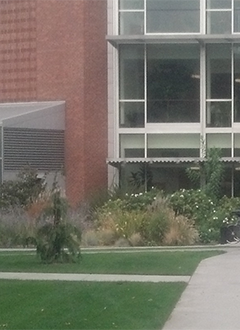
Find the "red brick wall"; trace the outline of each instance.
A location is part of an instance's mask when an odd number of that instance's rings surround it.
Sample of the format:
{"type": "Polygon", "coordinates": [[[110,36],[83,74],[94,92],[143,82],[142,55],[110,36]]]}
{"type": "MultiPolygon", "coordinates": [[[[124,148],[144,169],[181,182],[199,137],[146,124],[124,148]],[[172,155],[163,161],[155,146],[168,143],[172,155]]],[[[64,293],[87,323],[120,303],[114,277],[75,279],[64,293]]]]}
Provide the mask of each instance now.
{"type": "Polygon", "coordinates": [[[25,101],[36,99],[36,78],[37,74],[36,61],[36,2],[31,0],[0,0],[0,102],[25,101]]]}
{"type": "Polygon", "coordinates": [[[84,20],[85,18],[84,35],[85,42],[84,45],[84,55],[85,59],[84,72],[84,91],[85,115],[84,119],[85,125],[85,154],[84,161],[86,178],[91,178],[91,180],[86,180],[85,188],[87,192],[93,191],[95,187],[107,186],[107,172],[106,168],[107,148],[107,105],[106,101],[107,89],[107,45],[104,41],[107,33],[106,29],[107,23],[107,1],[89,0],[85,2],[84,20]]]}
{"type": "Polygon", "coordinates": [[[90,193],[99,188],[107,186],[107,170],[106,166],[107,148],[107,104],[106,81],[107,61],[105,36],[107,23],[106,18],[107,5],[105,0],[0,0],[0,29],[4,32],[0,34],[0,101],[55,100],[66,100],[66,142],[65,147],[66,169],[66,182],[67,194],[70,200],[74,204],[87,197],[90,193]]]}

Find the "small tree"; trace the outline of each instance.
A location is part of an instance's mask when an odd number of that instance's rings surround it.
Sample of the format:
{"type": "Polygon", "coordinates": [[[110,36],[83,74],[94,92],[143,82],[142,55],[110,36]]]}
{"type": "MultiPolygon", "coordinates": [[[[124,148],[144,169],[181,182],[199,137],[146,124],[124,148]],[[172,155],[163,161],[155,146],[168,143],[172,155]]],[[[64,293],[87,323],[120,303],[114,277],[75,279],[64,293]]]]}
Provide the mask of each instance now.
{"type": "Polygon", "coordinates": [[[212,199],[215,200],[219,199],[221,194],[221,184],[223,179],[224,173],[224,166],[221,160],[221,150],[217,148],[210,148],[212,149],[207,149],[206,154],[206,159],[200,166],[200,170],[196,171],[191,169],[187,169],[187,174],[190,180],[194,183],[199,182],[202,190],[212,199]]]}
{"type": "Polygon", "coordinates": [[[79,230],[73,225],[66,221],[67,205],[66,200],[60,196],[60,190],[55,190],[52,194],[50,204],[43,213],[41,219],[45,223],[41,225],[37,231],[36,238],[37,253],[40,257],[42,261],[47,263],[58,262],[76,262],[80,257],[80,248],[81,234],[79,230]]]}

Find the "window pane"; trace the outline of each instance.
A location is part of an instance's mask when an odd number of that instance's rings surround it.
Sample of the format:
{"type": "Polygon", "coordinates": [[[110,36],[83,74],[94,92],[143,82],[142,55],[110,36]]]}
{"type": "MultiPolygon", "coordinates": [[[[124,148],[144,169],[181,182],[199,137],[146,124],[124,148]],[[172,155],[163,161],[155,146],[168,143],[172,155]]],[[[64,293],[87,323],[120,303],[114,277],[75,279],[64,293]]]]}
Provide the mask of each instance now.
{"type": "Polygon", "coordinates": [[[148,86],[147,103],[147,122],[160,122],[164,123],[171,122],[199,122],[200,118],[200,82],[199,65],[200,61],[199,56],[199,46],[195,45],[150,45],[147,51],[147,82],[148,86]]]}
{"type": "Polygon", "coordinates": [[[143,46],[139,45],[122,45],[119,52],[120,60],[120,64],[119,62],[120,68],[119,74],[120,84],[119,82],[120,90],[120,99],[144,99],[144,50],[143,46]]]}
{"type": "Polygon", "coordinates": [[[207,15],[207,33],[210,34],[230,34],[231,32],[231,12],[221,11],[217,12],[208,12],[207,15]]]}
{"type": "Polygon", "coordinates": [[[122,9],[143,9],[144,7],[144,0],[119,0],[119,8],[122,9]]]}
{"type": "Polygon", "coordinates": [[[209,99],[231,99],[231,49],[229,45],[209,45],[207,48],[207,97],[209,99]]]}
{"type": "Polygon", "coordinates": [[[136,35],[143,34],[144,32],[143,24],[144,14],[141,12],[121,12],[120,15],[120,34],[123,35],[136,35]]]}
{"type": "Polygon", "coordinates": [[[235,45],[234,48],[234,121],[236,122],[240,122],[240,45],[235,45]]]}
{"type": "Polygon", "coordinates": [[[119,110],[120,112],[120,117],[119,121],[120,123],[120,127],[144,127],[144,103],[142,102],[143,103],[137,102],[139,103],[131,102],[120,102],[119,110]]]}
{"type": "Polygon", "coordinates": [[[200,153],[200,134],[148,134],[148,143],[147,156],[150,157],[199,157],[200,153]]]}
{"type": "Polygon", "coordinates": [[[200,28],[200,4],[199,0],[147,0],[146,4],[147,16],[147,32],[154,33],[154,32],[171,33],[175,32],[176,33],[199,32],[200,28]]]}
{"type": "Polygon", "coordinates": [[[231,157],[231,134],[215,133],[213,134],[207,134],[206,140],[207,142],[207,148],[220,148],[221,150],[221,156],[224,157],[231,157]]]}
{"type": "Polygon", "coordinates": [[[240,0],[235,0],[234,5],[234,31],[236,32],[240,32],[240,0]]]}
{"type": "Polygon", "coordinates": [[[125,158],[143,158],[144,156],[144,135],[142,134],[120,134],[120,157],[125,158]]]}
{"type": "Polygon", "coordinates": [[[207,102],[207,127],[231,127],[231,102],[207,102]]]}
{"type": "Polygon", "coordinates": [[[240,196],[240,173],[239,168],[235,168],[237,169],[234,172],[234,195],[235,197],[240,196]]]}
{"type": "Polygon", "coordinates": [[[231,0],[207,0],[207,9],[231,9],[231,0]]]}
{"type": "MultiPolygon", "coordinates": [[[[2,136],[2,126],[0,126],[0,158],[4,157],[3,156],[2,143],[3,145],[2,136]]],[[[0,182],[1,184],[1,179],[0,182]]]]}
{"type": "Polygon", "coordinates": [[[240,157],[240,134],[234,134],[234,157],[240,157]]]}
{"type": "Polygon", "coordinates": [[[133,185],[136,189],[136,187],[141,191],[140,187],[144,189],[142,190],[145,191],[145,177],[146,179],[145,172],[145,168],[146,164],[142,163],[143,164],[135,164],[127,163],[120,167],[119,176],[119,183],[120,187],[124,187],[125,189],[129,188],[129,191],[132,191],[133,185]]]}
{"type": "Polygon", "coordinates": [[[3,173],[3,161],[4,160],[0,159],[0,183],[2,183],[4,178],[2,177],[4,176],[3,173]]]}

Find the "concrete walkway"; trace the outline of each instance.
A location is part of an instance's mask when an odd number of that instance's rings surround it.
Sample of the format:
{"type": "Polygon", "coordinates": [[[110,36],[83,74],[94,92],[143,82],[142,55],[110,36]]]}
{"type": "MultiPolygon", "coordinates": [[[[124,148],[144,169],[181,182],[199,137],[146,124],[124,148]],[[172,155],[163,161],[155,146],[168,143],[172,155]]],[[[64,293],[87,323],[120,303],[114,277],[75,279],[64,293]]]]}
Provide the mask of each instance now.
{"type": "Polygon", "coordinates": [[[108,274],[75,274],[67,273],[63,274],[57,273],[27,273],[5,272],[0,272],[0,279],[28,280],[49,280],[72,281],[84,281],[105,282],[103,281],[112,282],[122,282],[126,281],[131,282],[152,282],[156,283],[161,282],[189,282],[191,276],[169,276],[147,275],[122,275],[108,274]]]}
{"type": "Polygon", "coordinates": [[[225,254],[207,259],[202,261],[195,272],[172,313],[172,314],[162,330],[235,330],[240,330],[240,249],[231,249],[225,254]]]}

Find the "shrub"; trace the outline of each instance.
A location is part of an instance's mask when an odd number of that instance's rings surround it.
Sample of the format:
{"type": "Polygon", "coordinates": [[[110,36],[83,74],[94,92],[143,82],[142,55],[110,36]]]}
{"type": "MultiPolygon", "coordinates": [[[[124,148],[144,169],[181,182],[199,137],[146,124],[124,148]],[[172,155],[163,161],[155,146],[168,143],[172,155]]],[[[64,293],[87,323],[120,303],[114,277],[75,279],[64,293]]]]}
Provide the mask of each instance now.
{"type": "Polygon", "coordinates": [[[81,242],[82,242],[82,246],[88,247],[89,246],[98,246],[99,244],[99,238],[96,231],[92,230],[90,230],[82,233],[82,237],[81,242]]]}
{"type": "Polygon", "coordinates": [[[143,226],[142,225],[141,233],[147,245],[161,245],[163,241],[164,237],[166,233],[169,229],[169,218],[172,214],[168,214],[172,212],[172,211],[166,207],[160,207],[156,210],[150,211],[146,214],[146,219],[143,226]]]}
{"type": "Polygon", "coordinates": [[[116,240],[118,237],[115,230],[113,229],[107,228],[109,229],[101,229],[96,233],[98,234],[98,238],[100,245],[105,245],[109,246],[113,245],[116,240]]]}
{"type": "Polygon", "coordinates": [[[129,240],[128,240],[124,238],[119,238],[115,243],[114,245],[117,247],[129,247],[130,245],[130,244],[129,240]]]}
{"type": "Polygon", "coordinates": [[[102,233],[108,231],[112,233],[112,239],[117,239],[122,237],[128,239],[134,234],[140,231],[142,223],[144,219],[144,212],[140,210],[122,210],[122,208],[115,205],[115,208],[108,212],[108,208],[106,209],[104,208],[100,210],[97,215],[97,224],[99,232],[102,233]]]}
{"type": "Polygon", "coordinates": [[[16,247],[21,246],[25,247],[33,243],[32,241],[27,238],[33,237],[35,233],[36,224],[34,220],[30,218],[22,208],[18,207],[12,208],[13,207],[6,209],[0,209],[0,247],[16,247]]]}
{"type": "Polygon", "coordinates": [[[39,195],[45,191],[46,187],[44,180],[38,178],[37,171],[33,169],[27,167],[18,173],[16,180],[12,180],[4,181],[0,186],[0,207],[3,208],[14,207],[19,206],[24,207],[32,203],[39,195]]]}
{"type": "Polygon", "coordinates": [[[160,245],[164,244],[169,245],[185,245],[194,244],[198,238],[198,232],[194,229],[192,221],[183,216],[177,216],[171,207],[168,200],[159,196],[152,204],[149,208],[147,215],[148,216],[144,225],[142,234],[144,237],[147,244],[156,245],[160,245]]]}
{"type": "MultiPolygon", "coordinates": [[[[111,238],[116,244],[143,245],[179,244],[193,244],[196,240],[198,236],[196,231],[193,227],[192,222],[184,216],[176,216],[174,211],[170,206],[168,200],[160,195],[154,197],[151,202],[144,205],[138,199],[139,196],[133,196],[134,206],[130,205],[130,200],[125,201],[118,199],[114,201],[110,201],[97,211],[97,227],[101,236],[104,233],[111,233],[111,238]],[[134,202],[137,198],[138,202],[134,202]],[[174,237],[173,236],[173,231],[175,232],[174,237]]],[[[106,244],[103,239],[101,239],[102,244],[106,244]]]]}
{"type": "Polygon", "coordinates": [[[80,244],[81,234],[79,230],[65,219],[67,211],[67,204],[65,199],[61,198],[60,191],[57,190],[52,193],[50,206],[45,210],[41,216],[41,220],[36,234],[35,241],[36,241],[37,253],[40,257],[42,261],[47,263],[54,262],[74,262],[79,260],[80,254],[80,244]]]}
{"type": "Polygon", "coordinates": [[[156,198],[158,196],[164,194],[160,191],[154,188],[151,189],[151,190],[147,192],[133,193],[126,193],[120,197],[116,198],[111,198],[103,204],[103,206],[99,208],[110,212],[115,209],[122,208],[120,209],[128,211],[137,210],[146,210],[148,205],[150,205],[156,198]]]}
{"type": "Polygon", "coordinates": [[[129,238],[129,241],[131,246],[140,246],[144,245],[144,242],[142,237],[140,233],[136,233],[132,234],[129,238]]]}
{"type": "Polygon", "coordinates": [[[210,215],[213,209],[217,204],[211,200],[202,190],[192,190],[194,189],[189,190],[181,189],[170,196],[169,200],[170,204],[177,215],[183,215],[189,218],[194,220],[197,225],[203,222],[208,221],[210,215]]]}
{"type": "Polygon", "coordinates": [[[192,245],[199,241],[199,236],[198,232],[194,226],[194,222],[190,220],[185,217],[180,215],[180,216],[175,217],[171,217],[169,220],[170,224],[169,226],[169,230],[165,233],[163,241],[164,246],[165,245],[192,245]]]}
{"type": "Polygon", "coordinates": [[[177,215],[183,215],[194,221],[195,227],[198,231],[200,240],[203,243],[220,242],[220,227],[231,224],[235,224],[238,220],[232,215],[233,210],[239,208],[240,204],[240,198],[229,198],[225,196],[218,201],[210,199],[204,191],[200,190],[181,190],[176,192],[170,196],[170,203],[174,210],[177,215]]]}

